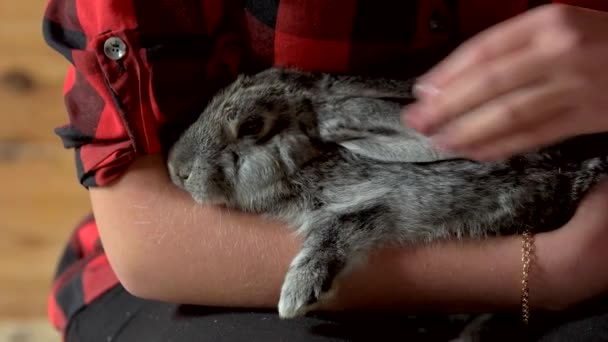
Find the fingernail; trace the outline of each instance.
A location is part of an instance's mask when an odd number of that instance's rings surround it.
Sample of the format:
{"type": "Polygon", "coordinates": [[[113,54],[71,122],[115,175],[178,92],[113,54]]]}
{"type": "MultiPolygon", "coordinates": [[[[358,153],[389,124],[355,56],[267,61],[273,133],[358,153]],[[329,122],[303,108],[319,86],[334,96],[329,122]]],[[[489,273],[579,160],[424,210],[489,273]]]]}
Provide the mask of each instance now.
{"type": "Polygon", "coordinates": [[[457,151],[454,150],[445,145],[439,143],[433,140],[431,140],[431,144],[433,149],[440,153],[445,154],[455,154],[457,151]]]}
{"type": "Polygon", "coordinates": [[[416,83],[413,88],[414,96],[418,98],[424,98],[436,96],[440,93],[440,90],[436,87],[432,85],[424,83],[416,83]]]}
{"type": "Polygon", "coordinates": [[[444,133],[432,135],[431,140],[434,146],[442,151],[447,152],[454,152],[457,148],[456,144],[454,142],[452,137],[444,133]]]}

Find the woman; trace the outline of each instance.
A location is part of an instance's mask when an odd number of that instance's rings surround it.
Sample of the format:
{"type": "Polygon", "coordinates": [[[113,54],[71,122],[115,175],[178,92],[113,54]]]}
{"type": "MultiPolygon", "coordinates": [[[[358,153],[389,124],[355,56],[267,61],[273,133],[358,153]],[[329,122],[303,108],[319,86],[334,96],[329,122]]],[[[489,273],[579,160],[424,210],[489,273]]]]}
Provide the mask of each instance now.
{"type": "MultiPolygon", "coordinates": [[[[349,311],[363,308],[365,325],[355,319],[319,317],[280,322],[274,311],[285,271],[300,244],[282,224],[213,207],[200,207],[170,183],[162,156],[182,129],[192,121],[215,91],[235,78],[239,72],[252,72],[271,65],[295,66],[310,71],[412,77],[428,71],[417,86],[421,99],[408,110],[410,124],[435,138],[439,147],[456,150],[478,159],[498,158],[573,134],[608,129],[599,115],[601,88],[608,76],[605,70],[588,68],[606,50],[608,13],[554,5],[531,8],[542,4],[525,1],[440,0],[392,2],[300,0],[105,1],[49,0],[44,22],[46,42],[70,62],[64,92],[70,122],[56,130],[66,147],[75,149],[79,182],[88,189],[94,214],[78,226],[63,255],[49,302],[49,316],[68,341],[263,340],[344,340],[362,338],[361,326],[373,329],[372,341],[387,333],[410,334],[398,313],[374,319],[368,316],[395,309],[409,313],[433,312],[500,311],[518,315],[522,289],[521,238],[514,236],[482,242],[443,243],[432,247],[378,251],[369,265],[339,283],[337,298],[327,309],[349,311]],[[563,96],[569,89],[581,96],[563,96]],[[546,106],[558,97],[560,106],[546,106]],[[566,87],[555,81],[570,80],[566,87]],[[537,116],[525,116],[531,108],[537,116]]],[[[588,197],[570,223],[556,232],[539,234],[534,239],[536,257],[529,275],[530,303],[535,323],[535,312],[563,310],[605,293],[608,280],[599,261],[606,255],[608,217],[603,209],[608,190],[604,184],[588,197]]],[[[441,341],[458,329],[448,324],[431,329],[441,341]]],[[[608,11],[603,1],[571,1],[574,5],[608,11]]],[[[547,327],[567,328],[554,322],[536,326],[545,337],[547,327]]]]}

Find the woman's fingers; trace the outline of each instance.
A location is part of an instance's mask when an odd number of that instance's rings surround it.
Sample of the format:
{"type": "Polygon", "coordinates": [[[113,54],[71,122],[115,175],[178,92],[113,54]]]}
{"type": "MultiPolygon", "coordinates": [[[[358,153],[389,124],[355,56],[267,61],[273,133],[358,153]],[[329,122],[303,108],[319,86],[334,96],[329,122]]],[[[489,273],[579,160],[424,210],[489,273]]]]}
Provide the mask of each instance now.
{"type": "Polygon", "coordinates": [[[515,135],[519,132],[555,119],[555,117],[566,111],[570,89],[566,82],[555,81],[550,79],[514,91],[493,100],[446,125],[443,131],[434,136],[435,141],[441,148],[455,151],[466,150],[485,144],[492,144],[510,135],[515,135]]]}
{"type": "Polygon", "coordinates": [[[548,58],[542,52],[535,50],[525,50],[516,52],[479,67],[448,84],[439,95],[412,105],[408,110],[406,119],[409,125],[425,134],[432,135],[443,125],[449,125],[450,121],[462,116],[470,115],[466,113],[517,89],[521,89],[541,80],[547,73],[546,69],[550,68],[548,58]]]}
{"type": "Polygon", "coordinates": [[[552,121],[544,122],[539,122],[535,125],[525,130],[518,130],[516,134],[506,135],[489,143],[480,144],[464,150],[460,153],[474,160],[487,161],[494,161],[508,158],[514,155],[528,152],[541,147],[550,145],[573,135],[573,131],[571,121],[572,112],[564,111],[559,115],[554,117],[552,121]]]}
{"type": "Polygon", "coordinates": [[[406,124],[433,138],[439,148],[475,159],[491,159],[507,157],[533,148],[550,144],[569,136],[606,130],[605,99],[601,94],[607,79],[605,69],[599,66],[608,41],[597,31],[607,27],[606,14],[564,5],[551,5],[532,10],[497,25],[470,39],[418,81],[418,101],[406,108],[403,119],[406,124]]]}

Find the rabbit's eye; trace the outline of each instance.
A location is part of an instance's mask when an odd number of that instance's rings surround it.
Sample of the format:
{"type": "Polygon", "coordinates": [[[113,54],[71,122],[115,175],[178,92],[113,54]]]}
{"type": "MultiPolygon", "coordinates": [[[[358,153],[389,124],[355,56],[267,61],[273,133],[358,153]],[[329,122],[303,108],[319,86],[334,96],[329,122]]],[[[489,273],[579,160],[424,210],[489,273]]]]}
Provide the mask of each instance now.
{"type": "Polygon", "coordinates": [[[238,139],[246,136],[258,136],[262,131],[264,127],[264,123],[261,117],[251,117],[242,123],[239,128],[238,135],[238,139]]]}

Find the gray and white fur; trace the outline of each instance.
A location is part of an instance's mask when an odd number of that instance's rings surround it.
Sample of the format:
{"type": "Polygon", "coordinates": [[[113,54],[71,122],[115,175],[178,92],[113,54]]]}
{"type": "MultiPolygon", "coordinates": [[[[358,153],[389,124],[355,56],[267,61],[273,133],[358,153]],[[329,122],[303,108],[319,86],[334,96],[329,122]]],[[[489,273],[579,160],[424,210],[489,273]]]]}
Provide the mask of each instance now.
{"type": "Polygon", "coordinates": [[[183,134],[169,152],[168,165],[171,179],[199,203],[222,205],[286,222],[304,238],[302,249],[291,263],[282,288],[278,307],[281,318],[294,318],[313,310],[329,291],[335,278],[377,246],[429,243],[440,239],[481,238],[491,235],[512,234],[525,226],[540,230],[556,229],[568,221],[582,197],[607,171],[606,137],[602,135],[584,137],[498,162],[478,162],[435,152],[427,138],[402,125],[400,119],[403,104],[413,101],[410,81],[306,73],[293,69],[271,68],[254,75],[242,75],[213,98],[198,119],[183,134]]]}

